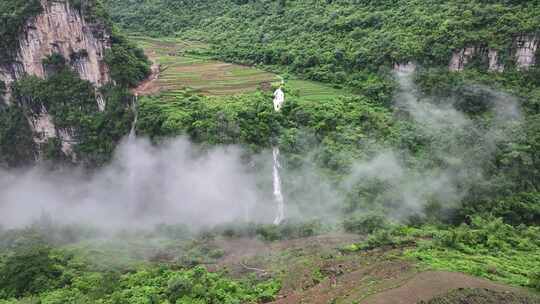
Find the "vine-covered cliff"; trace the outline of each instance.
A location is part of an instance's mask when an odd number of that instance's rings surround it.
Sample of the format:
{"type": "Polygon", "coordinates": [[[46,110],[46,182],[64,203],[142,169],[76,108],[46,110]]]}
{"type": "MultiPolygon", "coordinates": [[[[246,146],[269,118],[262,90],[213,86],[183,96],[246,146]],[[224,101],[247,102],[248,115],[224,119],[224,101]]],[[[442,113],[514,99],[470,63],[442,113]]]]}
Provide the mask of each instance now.
{"type": "Polygon", "coordinates": [[[110,81],[108,68],[104,61],[105,51],[111,47],[110,36],[110,31],[102,20],[94,20],[90,23],[86,21],[81,11],[76,9],[69,2],[57,2],[41,0],[42,11],[39,15],[29,18],[24,24],[19,34],[17,42],[18,46],[13,49],[14,58],[0,66],[0,77],[7,85],[27,74],[45,78],[47,72],[41,60],[53,54],[58,54],[67,59],[69,63],[82,79],[88,80],[99,87],[110,81]]]}
{"type": "Polygon", "coordinates": [[[119,134],[110,137],[110,133],[125,132],[127,127],[116,130],[109,130],[96,124],[103,124],[103,116],[109,115],[111,111],[119,111],[126,121],[131,115],[127,109],[130,98],[126,88],[145,78],[148,73],[148,62],[143,53],[132,45],[114,29],[99,0],[73,1],[32,0],[27,2],[12,0],[0,4],[14,13],[1,15],[1,23],[9,24],[9,30],[0,32],[1,37],[6,43],[0,50],[0,98],[4,109],[0,114],[0,119],[13,119],[8,113],[17,110],[27,122],[32,141],[15,129],[10,131],[0,129],[0,150],[4,151],[1,161],[18,164],[21,160],[13,154],[24,141],[24,150],[34,151],[24,162],[51,158],[55,159],[62,158],[74,161],[78,159],[78,154],[89,154],[92,159],[98,154],[112,150],[112,145],[107,143],[119,139],[119,134]],[[102,133],[101,139],[91,136],[93,132],[102,133]],[[93,140],[92,147],[85,147],[93,140]],[[105,144],[105,149],[97,148],[105,144]]]}

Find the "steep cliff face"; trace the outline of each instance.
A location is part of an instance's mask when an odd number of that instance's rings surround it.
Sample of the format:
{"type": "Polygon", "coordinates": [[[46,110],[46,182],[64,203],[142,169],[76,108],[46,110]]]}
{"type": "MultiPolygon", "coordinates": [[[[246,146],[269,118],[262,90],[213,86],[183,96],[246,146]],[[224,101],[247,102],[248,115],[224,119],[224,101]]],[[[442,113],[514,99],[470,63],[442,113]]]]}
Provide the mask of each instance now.
{"type": "MultiPolygon", "coordinates": [[[[96,23],[92,24],[87,22],[78,10],[74,9],[67,1],[60,1],[40,0],[43,7],[43,13],[27,21],[21,34],[15,60],[11,63],[0,65],[0,80],[4,81],[7,85],[27,74],[45,78],[47,73],[41,61],[53,53],[62,55],[77,72],[81,78],[92,82],[97,88],[110,81],[108,68],[104,61],[104,51],[110,47],[110,34],[103,24],[96,23]]],[[[101,103],[100,107],[105,106],[101,103]]]]}
{"type": "Polygon", "coordinates": [[[488,70],[492,72],[500,72],[504,71],[504,65],[500,63],[499,52],[496,50],[483,47],[469,47],[461,49],[454,51],[454,52],[450,61],[449,66],[450,71],[462,71],[468,63],[472,61],[474,57],[480,57],[488,60],[488,70]]]}
{"type": "MultiPolygon", "coordinates": [[[[62,1],[40,0],[43,9],[42,13],[27,20],[19,36],[18,43],[13,60],[0,64],[0,81],[5,83],[7,90],[3,99],[9,106],[10,94],[10,84],[27,75],[32,75],[41,78],[46,78],[50,73],[44,65],[43,60],[53,54],[61,55],[69,66],[78,74],[81,79],[90,81],[96,88],[98,88],[111,81],[108,67],[105,61],[105,51],[111,48],[110,33],[106,26],[98,21],[91,23],[87,22],[81,12],[73,7],[67,0],[62,1]]],[[[27,118],[34,134],[34,142],[39,146],[44,146],[52,137],[60,140],[62,152],[68,156],[75,158],[72,145],[76,142],[75,130],[71,128],[57,128],[46,106],[42,105],[39,109],[30,110],[27,118]]],[[[102,112],[105,108],[105,102],[102,96],[96,94],[97,107],[102,112]]]]}
{"type": "Polygon", "coordinates": [[[405,73],[405,74],[414,72],[417,68],[416,64],[412,62],[407,62],[405,63],[395,63],[393,67],[393,71],[397,73],[405,73]]]}
{"type": "Polygon", "coordinates": [[[540,37],[536,35],[521,35],[515,39],[515,52],[516,66],[521,69],[527,69],[536,64],[536,56],[537,52],[540,42],[540,37]]]}
{"type": "MultiPolygon", "coordinates": [[[[503,72],[505,68],[504,64],[501,60],[498,50],[493,49],[482,46],[473,46],[455,50],[449,64],[449,69],[452,71],[462,71],[468,63],[470,63],[475,56],[488,61],[488,70],[492,72],[503,72]]],[[[536,58],[538,49],[540,42],[540,37],[536,35],[519,35],[513,39],[512,47],[508,51],[511,55],[510,59],[515,65],[518,70],[527,70],[536,64],[536,58]]]]}

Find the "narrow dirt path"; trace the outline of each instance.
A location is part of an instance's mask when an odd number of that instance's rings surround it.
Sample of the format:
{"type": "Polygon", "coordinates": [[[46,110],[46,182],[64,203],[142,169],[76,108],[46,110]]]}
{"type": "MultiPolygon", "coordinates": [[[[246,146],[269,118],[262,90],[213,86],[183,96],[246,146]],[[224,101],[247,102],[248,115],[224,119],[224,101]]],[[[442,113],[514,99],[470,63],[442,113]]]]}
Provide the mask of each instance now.
{"type": "Polygon", "coordinates": [[[151,72],[150,76],[141,83],[135,88],[131,90],[133,94],[138,96],[151,95],[159,92],[161,88],[158,83],[159,78],[160,74],[160,66],[158,63],[154,62],[151,67],[151,72]]]}

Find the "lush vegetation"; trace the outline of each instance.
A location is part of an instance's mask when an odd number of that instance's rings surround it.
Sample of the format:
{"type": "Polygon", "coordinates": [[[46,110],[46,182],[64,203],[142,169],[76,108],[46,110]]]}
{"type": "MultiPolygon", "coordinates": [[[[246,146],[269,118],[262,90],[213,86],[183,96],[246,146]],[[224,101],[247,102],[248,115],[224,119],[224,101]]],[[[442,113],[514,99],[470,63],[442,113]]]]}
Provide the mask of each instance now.
{"type": "MultiPolygon", "coordinates": [[[[139,98],[137,132],[157,143],[180,134],[203,146],[236,144],[246,147],[246,161],[273,146],[281,147],[286,203],[316,209],[319,203],[336,206],[315,220],[302,222],[288,221],[281,225],[247,224],[221,225],[195,235],[182,225],[160,225],[156,231],[134,232],[167,245],[152,260],[139,257],[118,263],[110,252],[91,242],[96,235],[79,227],[54,230],[42,226],[27,230],[0,231],[0,299],[0,303],[250,303],[272,301],[281,286],[275,279],[231,278],[227,273],[207,271],[201,264],[211,264],[223,257],[224,251],[209,240],[259,239],[268,242],[310,237],[328,231],[344,230],[367,238],[341,249],[345,256],[369,252],[374,248],[399,249],[400,257],[429,268],[463,272],[508,284],[540,290],[540,67],[518,72],[512,65],[513,39],[519,34],[539,34],[538,1],[320,1],[237,1],[108,0],[115,21],[131,31],[157,36],[176,35],[162,40],[145,38],[142,42],[164,67],[162,85],[173,90],[139,98]],[[506,70],[500,73],[487,72],[484,58],[477,58],[461,73],[449,72],[447,66],[453,49],[475,45],[498,50],[506,70]],[[272,108],[272,74],[244,68],[225,70],[223,83],[211,78],[220,69],[208,68],[209,56],[277,71],[284,75],[286,102],[279,113],[272,108]],[[420,64],[410,84],[391,74],[391,65],[409,60],[420,64]],[[294,188],[310,169],[325,182],[309,184],[312,195],[308,200],[294,188]],[[249,83],[249,94],[226,94],[225,86],[246,86],[245,77],[261,76],[264,85],[249,83]],[[203,40],[207,44],[195,43],[197,50],[177,46],[178,38],[203,40]],[[200,82],[216,81],[212,95],[204,91],[200,82]],[[205,68],[206,78],[192,72],[194,62],[205,68]],[[319,190],[331,192],[329,198],[316,196],[319,190]],[[324,86],[302,78],[329,83],[324,86]],[[407,109],[412,98],[417,108],[407,109]],[[444,112],[445,117],[431,117],[444,112]]],[[[0,111],[0,162],[16,166],[34,159],[36,152],[27,120],[45,107],[58,128],[74,129],[78,143],[74,149],[82,161],[94,165],[106,163],[117,142],[127,133],[134,116],[128,106],[133,101],[128,89],[149,75],[149,63],[142,52],[111,27],[112,46],[105,57],[115,83],[99,89],[107,104],[104,113],[97,110],[95,87],[78,77],[61,56],[54,55],[44,60],[48,78],[26,77],[13,84],[13,106],[0,111]]],[[[102,6],[72,0],[74,6],[110,26],[102,6]]],[[[0,15],[12,25],[36,12],[20,3],[13,15],[0,15]]],[[[51,141],[44,156],[55,161],[62,158],[59,141],[51,141]]],[[[319,282],[325,278],[317,267],[319,282]]]]}
{"type": "Polygon", "coordinates": [[[470,224],[463,224],[454,227],[450,226],[431,225],[415,226],[396,225],[380,217],[363,218],[360,223],[367,224],[362,228],[370,233],[369,237],[363,242],[342,248],[344,252],[354,252],[382,247],[405,248],[405,256],[431,268],[467,273],[510,284],[534,288],[538,288],[538,274],[540,270],[540,258],[538,251],[540,245],[538,237],[539,231],[538,226],[512,226],[507,224],[500,218],[473,217],[470,224]]]}
{"type": "Polygon", "coordinates": [[[32,162],[35,158],[35,144],[32,138],[32,132],[23,113],[23,109],[17,106],[13,106],[0,112],[0,163],[12,167],[20,166],[32,162]]]}
{"type": "Polygon", "coordinates": [[[105,57],[105,61],[109,67],[111,72],[111,76],[117,85],[124,87],[133,87],[135,86],[150,74],[149,62],[142,49],[138,48],[123,35],[115,30],[111,38],[112,49],[106,51],[105,57]]]}
{"type": "Polygon", "coordinates": [[[539,8],[537,1],[423,1],[411,0],[389,1],[277,1],[266,0],[240,1],[221,0],[193,1],[145,0],[134,1],[110,0],[106,1],[113,13],[113,19],[130,30],[159,36],[173,35],[211,42],[215,47],[215,54],[222,59],[254,64],[275,66],[315,80],[346,84],[363,91],[365,81],[374,77],[381,66],[389,67],[396,62],[416,61],[428,65],[447,65],[454,49],[474,45],[501,50],[503,63],[509,59],[513,36],[524,33],[537,34],[540,24],[535,13],[539,8]]]}
{"type": "Polygon", "coordinates": [[[14,56],[14,52],[18,46],[18,34],[28,18],[32,17],[38,14],[42,11],[42,8],[39,0],[32,0],[28,1],[24,0],[17,0],[15,1],[4,1],[0,2],[0,38],[2,42],[0,46],[0,64],[10,61],[14,56]]]}
{"type": "Polygon", "coordinates": [[[107,267],[102,264],[95,264],[82,250],[63,247],[43,232],[55,233],[54,229],[41,226],[38,229],[17,230],[2,232],[0,240],[2,246],[0,252],[0,304],[21,303],[130,303],[254,303],[271,301],[280,288],[279,282],[274,280],[262,280],[252,277],[246,277],[242,279],[232,279],[225,273],[208,272],[202,265],[187,269],[180,264],[170,267],[161,266],[153,264],[131,264],[124,266],[107,267]]]}
{"type": "Polygon", "coordinates": [[[226,97],[201,97],[187,93],[171,98],[150,97],[141,99],[138,129],[141,133],[153,137],[173,136],[186,134],[195,141],[213,144],[238,144],[251,145],[256,151],[278,142],[285,152],[299,156],[316,148],[322,143],[328,143],[316,158],[320,160],[321,165],[338,170],[344,170],[358,155],[354,155],[366,147],[360,141],[367,137],[384,142],[393,136],[394,129],[390,114],[387,109],[369,103],[368,99],[360,97],[343,97],[335,99],[328,99],[317,102],[295,98],[292,91],[281,113],[276,113],[270,101],[272,97],[270,93],[259,92],[254,94],[226,97]]]}
{"type": "MultiPolygon", "coordinates": [[[[315,101],[296,96],[294,88],[286,87],[287,101],[281,113],[275,113],[270,102],[272,95],[262,92],[234,97],[203,97],[186,93],[182,94],[142,98],[139,109],[140,115],[137,127],[140,133],[156,139],[179,135],[187,135],[196,142],[211,144],[240,144],[248,146],[257,151],[277,143],[285,154],[289,169],[300,167],[306,162],[312,162],[339,181],[348,177],[355,163],[366,160],[386,149],[398,150],[404,156],[407,172],[413,176],[420,176],[431,173],[434,168],[441,167],[459,169],[465,167],[475,172],[483,172],[484,179],[479,180],[474,176],[463,175],[452,181],[462,189],[465,194],[459,201],[448,202],[446,207],[442,205],[442,201],[432,200],[423,212],[432,219],[441,219],[453,222],[467,221],[468,216],[483,213],[503,217],[508,223],[538,225],[539,210],[537,202],[538,156],[536,146],[537,115],[529,115],[521,127],[508,130],[500,129],[496,132],[507,132],[491,151],[487,154],[485,142],[476,140],[483,133],[489,134],[492,129],[490,109],[478,114],[471,114],[476,127],[456,131],[426,129],[406,119],[397,119],[388,108],[384,107],[364,96],[331,98],[315,101]],[[468,164],[448,162],[448,150],[468,164]]],[[[360,184],[341,190],[348,194],[347,203],[341,207],[348,213],[360,210],[373,209],[384,212],[384,208],[399,209],[401,203],[391,188],[399,186],[375,177],[366,177],[360,184]]],[[[482,90],[472,91],[465,86],[456,85],[451,94],[458,104],[470,99],[488,103],[497,96],[482,90]]],[[[534,99],[523,99],[524,108],[534,113],[535,103],[534,99]]],[[[420,81],[429,81],[424,77],[436,77],[422,74],[420,81]]]]}
{"type": "Polygon", "coordinates": [[[538,240],[539,228],[522,226],[514,227],[506,224],[500,219],[491,219],[473,218],[470,225],[463,224],[457,227],[436,231],[433,236],[433,240],[424,243],[420,242],[419,247],[406,254],[432,267],[468,273],[507,283],[524,286],[536,287],[536,277],[540,269],[540,258],[538,251],[540,244],[538,240]]]}
{"type": "MultiPolygon", "coordinates": [[[[213,102],[180,94],[170,102],[161,102],[159,97],[142,102],[140,130],[151,136],[189,134],[194,140],[212,143],[239,143],[260,147],[278,141],[290,161],[315,150],[314,158],[319,166],[345,177],[355,160],[364,159],[385,148],[398,149],[412,175],[421,175],[434,168],[458,168],[446,157],[449,151],[473,168],[477,168],[485,178],[479,182],[470,174],[454,181],[466,195],[459,201],[454,211],[442,210],[439,202],[432,202],[431,211],[434,217],[451,214],[450,221],[460,222],[477,213],[493,213],[512,223],[536,224],[539,160],[537,145],[539,98],[538,68],[517,72],[512,63],[514,39],[517,35],[538,33],[539,24],[532,12],[537,8],[538,2],[498,1],[385,1],[374,3],[338,1],[168,1],[162,0],[126,2],[110,0],[106,4],[111,8],[113,19],[129,30],[159,35],[170,35],[206,41],[212,46],[213,56],[229,61],[260,65],[283,73],[331,83],[355,93],[357,97],[335,98],[338,94],[305,100],[294,88],[300,84],[287,81],[287,102],[282,114],[271,114],[270,104],[261,108],[263,95],[224,98],[213,102]],[[420,64],[415,79],[422,101],[440,105],[451,104],[474,123],[475,128],[450,132],[446,130],[427,130],[401,113],[395,102],[396,82],[389,72],[393,63],[413,61],[420,64]],[[492,153],[476,138],[491,131],[494,99],[501,97],[486,87],[515,96],[524,114],[522,125],[497,132],[506,132],[506,139],[496,142],[492,153]],[[447,66],[453,50],[468,46],[479,46],[499,50],[502,63],[507,64],[505,73],[488,73],[484,64],[473,61],[462,74],[449,72],[447,66]]],[[[392,195],[384,197],[388,186],[374,179],[371,184],[356,187],[349,203],[348,212],[383,203],[392,208],[399,204],[392,195]]],[[[507,94],[502,99],[512,100],[507,94]]]]}
{"type": "Polygon", "coordinates": [[[112,23],[107,12],[107,9],[104,5],[102,0],[66,0],[72,7],[81,12],[86,21],[92,23],[101,23],[108,27],[112,27],[112,23]]]}

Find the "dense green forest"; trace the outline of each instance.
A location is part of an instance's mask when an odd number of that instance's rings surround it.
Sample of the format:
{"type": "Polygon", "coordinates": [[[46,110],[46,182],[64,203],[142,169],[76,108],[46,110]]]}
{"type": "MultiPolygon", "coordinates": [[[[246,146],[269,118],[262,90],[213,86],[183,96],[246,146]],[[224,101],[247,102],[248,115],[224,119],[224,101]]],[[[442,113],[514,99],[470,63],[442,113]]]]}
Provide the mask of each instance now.
{"type": "MultiPolygon", "coordinates": [[[[519,69],[515,64],[516,38],[525,35],[538,38],[540,34],[540,2],[507,0],[441,1],[398,0],[386,1],[320,0],[110,0],[94,2],[69,0],[90,19],[100,20],[110,28],[112,45],[105,58],[114,82],[97,91],[108,101],[105,112],[97,112],[95,87],[77,77],[60,56],[50,56],[42,62],[55,72],[45,79],[28,76],[12,85],[14,105],[0,109],[0,162],[17,167],[32,162],[35,146],[25,115],[36,106],[46,104],[57,126],[78,128],[79,144],[74,148],[83,163],[95,170],[109,170],[111,155],[134,121],[130,90],[148,76],[150,63],[135,43],[136,37],[149,35],[170,43],[172,37],[209,46],[199,49],[165,49],[166,59],[207,64],[216,60],[254,66],[283,76],[286,102],[278,113],[271,102],[279,83],[263,84],[256,92],[212,95],[188,88],[138,97],[136,133],[157,146],[179,136],[188,137],[204,153],[215,147],[240,146],[244,162],[263,177],[272,175],[257,163],[273,146],[281,149],[283,186],[286,203],[299,211],[280,225],[244,222],[222,223],[214,227],[188,227],[181,223],[144,226],[142,222],[117,231],[99,227],[57,224],[44,214],[30,227],[3,229],[0,220],[0,304],[122,303],[266,303],[319,288],[329,295],[343,286],[339,282],[374,265],[376,274],[360,272],[360,278],[339,292],[351,297],[357,286],[397,285],[393,278],[429,270],[458,272],[508,285],[529,298],[514,303],[537,303],[540,279],[540,50],[535,51],[537,65],[519,69]],[[505,71],[488,71],[487,54],[476,54],[460,72],[448,70],[453,51],[467,47],[497,50],[505,71]],[[394,64],[415,63],[415,72],[406,75],[393,70],[394,64]],[[319,84],[328,94],[305,94],[307,83],[319,84]],[[324,237],[337,234],[345,240],[326,245],[324,237]],[[390,272],[388,282],[380,278],[381,272],[390,272]],[[135,35],[131,39],[120,31],[135,35]]],[[[0,37],[11,44],[25,19],[40,12],[32,1],[0,0],[0,37]]],[[[354,298],[335,298],[327,303],[358,303],[381,290],[369,286],[354,298]]],[[[45,160],[64,161],[57,141],[50,141],[45,160]]],[[[10,49],[1,46],[0,59],[6,59],[10,49]]],[[[438,303],[463,303],[458,300],[432,300],[438,303]]],[[[270,192],[271,184],[259,185],[270,192]]],[[[492,291],[480,290],[484,296],[492,291]]]]}
{"type": "Polygon", "coordinates": [[[426,66],[447,65],[454,49],[472,46],[483,46],[501,51],[501,62],[510,62],[510,50],[515,36],[522,34],[536,34],[540,25],[537,14],[540,4],[536,1],[416,1],[412,0],[394,1],[325,1],[321,0],[301,1],[176,1],[160,0],[118,1],[112,0],[107,2],[113,13],[113,19],[130,30],[158,35],[177,35],[193,39],[209,41],[215,45],[215,54],[220,58],[246,63],[279,66],[279,69],[301,74],[311,79],[350,85],[364,92],[370,90],[373,82],[376,87],[381,85],[376,73],[381,67],[388,67],[397,62],[415,61],[426,66]]]}

